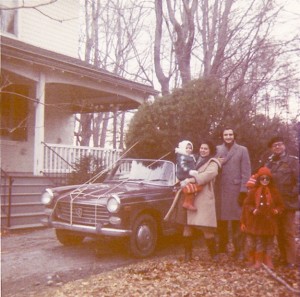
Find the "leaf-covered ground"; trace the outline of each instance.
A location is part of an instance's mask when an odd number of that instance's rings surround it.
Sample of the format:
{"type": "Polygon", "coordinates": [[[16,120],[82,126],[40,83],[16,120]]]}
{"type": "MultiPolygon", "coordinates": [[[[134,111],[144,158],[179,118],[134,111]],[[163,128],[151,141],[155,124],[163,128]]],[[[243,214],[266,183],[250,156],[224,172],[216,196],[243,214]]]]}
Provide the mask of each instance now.
{"type": "Polygon", "coordinates": [[[233,260],[230,256],[222,255],[217,262],[212,261],[204,247],[197,247],[193,254],[196,256],[193,261],[186,263],[183,260],[183,255],[172,255],[164,257],[158,257],[125,267],[116,269],[115,270],[50,288],[45,291],[26,295],[39,297],[52,296],[60,297],[109,296],[128,296],[132,297],[137,296],[179,296],[214,296],[218,297],[241,296],[249,296],[253,297],[258,296],[272,296],[289,297],[300,296],[300,274],[298,269],[287,269],[277,265],[274,270],[278,278],[277,280],[264,268],[257,270],[249,268],[243,263],[239,263],[233,260]]]}

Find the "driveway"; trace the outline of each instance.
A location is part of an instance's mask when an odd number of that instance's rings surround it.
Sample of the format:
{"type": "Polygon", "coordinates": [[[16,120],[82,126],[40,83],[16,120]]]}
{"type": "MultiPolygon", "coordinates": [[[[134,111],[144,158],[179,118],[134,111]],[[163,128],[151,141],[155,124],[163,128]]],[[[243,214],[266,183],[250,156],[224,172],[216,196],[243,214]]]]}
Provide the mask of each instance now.
{"type": "MultiPolygon", "coordinates": [[[[142,260],[131,258],[126,252],[123,245],[118,241],[111,241],[87,239],[79,246],[64,246],[57,242],[53,229],[40,229],[35,230],[2,234],[1,249],[1,296],[12,296],[16,294],[19,296],[27,296],[31,292],[37,292],[46,287],[53,286],[59,286],[69,281],[84,278],[97,273],[108,271],[118,267],[125,266],[142,260]]],[[[182,253],[177,237],[171,237],[160,244],[155,255],[173,254],[182,253]]]]}

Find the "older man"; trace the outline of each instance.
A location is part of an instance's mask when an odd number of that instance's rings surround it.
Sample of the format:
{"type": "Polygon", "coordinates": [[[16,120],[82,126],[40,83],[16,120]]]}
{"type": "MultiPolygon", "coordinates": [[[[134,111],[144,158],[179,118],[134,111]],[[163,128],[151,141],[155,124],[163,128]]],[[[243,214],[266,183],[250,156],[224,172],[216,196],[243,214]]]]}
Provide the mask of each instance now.
{"type": "Polygon", "coordinates": [[[240,225],[241,207],[238,201],[239,196],[246,195],[247,189],[246,184],[251,174],[251,169],[250,160],[247,148],[244,146],[237,144],[235,140],[236,136],[232,128],[225,128],[222,133],[223,141],[222,145],[217,146],[217,155],[220,159],[222,164],[222,169],[217,181],[217,197],[216,201],[218,221],[219,251],[221,253],[227,252],[227,246],[229,239],[229,224],[231,224],[232,240],[234,247],[235,256],[239,259],[243,259],[243,238],[240,229],[240,225]]]}
{"type": "Polygon", "coordinates": [[[299,197],[298,199],[299,191],[299,158],[290,155],[286,152],[286,148],[283,137],[277,136],[270,139],[268,145],[272,153],[265,165],[271,170],[271,172],[276,184],[281,195],[285,206],[285,209],[283,213],[279,218],[278,223],[279,232],[277,238],[278,245],[280,252],[281,261],[289,268],[293,268],[296,263],[296,250],[295,235],[296,231],[295,216],[296,210],[299,210],[299,197]]]}

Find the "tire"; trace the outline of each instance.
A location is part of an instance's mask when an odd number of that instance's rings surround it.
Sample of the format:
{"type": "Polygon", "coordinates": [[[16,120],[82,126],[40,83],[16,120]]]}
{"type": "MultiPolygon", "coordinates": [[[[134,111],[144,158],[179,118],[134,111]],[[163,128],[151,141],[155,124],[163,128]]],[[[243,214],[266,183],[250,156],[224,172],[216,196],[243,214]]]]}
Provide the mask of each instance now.
{"type": "Polygon", "coordinates": [[[144,258],[150,256],[154,251],[156,247],[158,234],[157,227],[157,223],[153,216],[146,214],[138,216],[133,225],[132,232],[130,238],[129,249],[131,254],[135,257],[140,258],[144,258]]]}
{"type": "Polygon", "coordinates": [[[84,240],[84,236],[80,235],[77,234],[67,230],[59,229],[55,229],[56,236],[59,242],[64,245],[68,246],[73,245],[79,245],[84,240]]]}

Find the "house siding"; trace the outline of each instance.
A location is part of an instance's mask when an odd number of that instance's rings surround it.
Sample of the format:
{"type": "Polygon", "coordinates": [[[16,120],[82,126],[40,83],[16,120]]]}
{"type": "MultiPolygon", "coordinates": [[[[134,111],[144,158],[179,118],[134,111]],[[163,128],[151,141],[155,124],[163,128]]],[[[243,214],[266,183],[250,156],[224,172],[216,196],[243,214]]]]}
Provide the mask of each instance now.
{"type": "MultiPolygon", "coordinates": [[[[18,12],[18,39],[27,43],[50,50],[56,52],[78,58],[79,36],[79,11],[80,7],[79,0],[59,0],[52,4],[39,7],[41,13],[33,9],[20,9],[18,12]]],[[[35,4],[46,1],[35,1],[25,1],[26,5],[37,5],[35,4]]]]}

